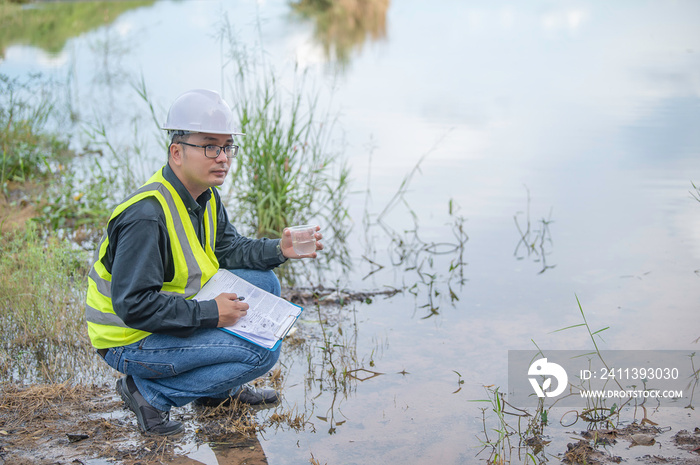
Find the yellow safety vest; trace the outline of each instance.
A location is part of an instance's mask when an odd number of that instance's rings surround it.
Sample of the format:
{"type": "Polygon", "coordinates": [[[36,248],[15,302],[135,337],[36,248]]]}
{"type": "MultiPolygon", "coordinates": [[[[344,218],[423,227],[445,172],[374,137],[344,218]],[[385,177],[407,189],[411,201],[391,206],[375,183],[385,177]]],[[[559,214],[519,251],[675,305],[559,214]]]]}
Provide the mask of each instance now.
{"type": "MultiPolygon", "coordinates": [[[[173,186],[162,176],[162,170],[159,170],[139,189],[117,207],[110,217],[110,222],[130,206],[147,197],[156,197],[164,210],[174,264],[174,276],[172,281],[164,282],[160,292],[164,294],[180,296],[188,300],[197,293],[201,288],[218,270],[218,261],[214,253],[215,248],[217,221],[216,201],[213,194],[207,204],[204,225],[206,239],[204,247],[200,243],[183,201],[173,186]]],[[[111,294],[111,275],[101,262],[106,252],[109,241],[106,232],[95,253],[95,262],[89,274],[86,304],[86,317],[89,336],[94,347],[98,349],[127,345],[145,338],[152,333],[128,327],[113,310],[111,294]]]]}

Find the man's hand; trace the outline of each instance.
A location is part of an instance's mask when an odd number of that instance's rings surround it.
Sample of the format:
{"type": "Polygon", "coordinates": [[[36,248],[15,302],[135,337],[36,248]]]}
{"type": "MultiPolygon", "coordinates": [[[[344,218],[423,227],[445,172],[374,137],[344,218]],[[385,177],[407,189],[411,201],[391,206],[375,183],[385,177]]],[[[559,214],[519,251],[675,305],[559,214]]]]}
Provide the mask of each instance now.
{"type": "Polygon", "coordinates": [[[242,317],[246,315],[250,305],[239,300],[237,294],[233,293],[222,293],[214,299],[216,301],[219,315],[218,327],[224,327],[233,325],[242,317]]]}
{"type": "MultiPolygon", "coordinates": [[[[292,241],[290,229],[286,227],[283,231],[280,243],[280,248],[283,255],[287,258],[297,259],[300,258],[316,258],[317,256],[316,251],[308,255],[303,255],[301,256],[294,251],[292,241]]],[[[316,226],[316,231],[314,236],[316,240],[316,250],[319,251],[323,249],[323,244],[319,241],[324,237],[320,232],[320,226],[316,226]]]]}

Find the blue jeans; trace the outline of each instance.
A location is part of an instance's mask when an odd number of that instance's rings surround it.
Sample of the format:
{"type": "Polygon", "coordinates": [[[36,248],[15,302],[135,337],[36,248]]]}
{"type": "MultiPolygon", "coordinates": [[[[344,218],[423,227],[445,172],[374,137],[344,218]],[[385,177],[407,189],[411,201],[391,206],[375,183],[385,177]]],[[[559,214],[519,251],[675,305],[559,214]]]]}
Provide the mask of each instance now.
{"type": "MultiPolygon", "coordinates": [[[[225,398],[243,384],[263,375],[273,368],[279,357],[279,349],[272,351],[265,349],[218,329],[199,329],[191,336],[184,338],[160,334],[152,334],[141,340],[129,345],[109,349],[105,357],[106,362],[119,372],[132,376],[139,391],[149,404],[163,411],[169,411],[172,406],[180,407],[201,397],[225,398]]],[[[272,271],[244,270],[230,270],[238,276],[267,291],[279,296],[281,292],[279,280],[272,271]]]]}

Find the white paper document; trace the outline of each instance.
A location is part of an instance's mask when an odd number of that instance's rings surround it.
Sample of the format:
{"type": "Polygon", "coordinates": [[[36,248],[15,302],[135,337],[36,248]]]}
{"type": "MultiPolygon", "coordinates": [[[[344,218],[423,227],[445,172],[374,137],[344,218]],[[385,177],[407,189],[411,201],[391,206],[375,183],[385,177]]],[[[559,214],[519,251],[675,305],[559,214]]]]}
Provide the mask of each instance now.
{"type": "Polygon", "coordinates": [[[222,293],[234,293],[245,298],[245,302],[250,306],[247,315],[238,320],[234,325],[220,329],[230,332],[267,349],[274,349],[291,328],[303,310],[302,308],[259,288],[226,270],[219,270],[202,288],[192,299],[200,301],[212,300],[222,293]]]}

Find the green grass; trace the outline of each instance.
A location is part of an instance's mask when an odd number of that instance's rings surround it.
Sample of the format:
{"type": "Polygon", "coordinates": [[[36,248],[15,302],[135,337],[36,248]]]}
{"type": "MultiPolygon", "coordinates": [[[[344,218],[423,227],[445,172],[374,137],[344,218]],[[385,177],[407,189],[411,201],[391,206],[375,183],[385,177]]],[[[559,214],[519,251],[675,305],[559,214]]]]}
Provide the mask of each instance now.
{"type": "Polygon", "coordinates": [[[326,117],[318,117],[317,101],[303,102],[302,89],[287,94],[281,89],[274,75],[268,74],[260,81],[256,81],[252,88],[242,81],[249,78],[242,70],[234,99],[242,131],[246,134],[238,139],[242,153],[232,174],[233,192],[239,206],[239,215],[253,228],[258,237],[278,237],[284,227],[320,218],[330,219],[337,215],[341,221],[346,214],[342,202],[347,185],[348,169],[339,163],[339,154],[329,149],[329,136],[333,129],[333,120],[326,117]],[[332,172],[337,168],[339,173],[332,172]]]}
{"type": "Polygon", "coordinates": [[[106,365],[99,363],[88,339],[84,314],[84,297],[88,267],[87,253],[76,248],[70,240],[53,234],[44,235],[35,224],[29,223],[26,228],[0,232],[0,328],[4,335],[0,347],[0,382],[14,382],[31,383],[36,382],[57,383],[87,376],[93,378],[108,370],[106,365]]]}
{"type": "MultiPolygon", "coordinates": [[[[94,240],[96,226],[102,227],[111,212],[110,196],[114,195],[117,180],[114,170],[104,170],[94,157],[91,164],[78,156],[70,148],[70,138],[58,130],[65,114],[59,106],[53,96],[61,93],[61,87],[39,75],[33,75],[23,79],[12,79],[0,74],[0,140],[0,185],[6,198],[12,198],[13,191],[21,192],[23,198],[28,198],[40,214],[34,219],[40,224],[53,230],[62,229],[69,234],[78,229],[91,229],[94,240]],[[81,179],[80,170],[89,170],[89,175],[81,179]]],[[[11,203],[5,208],[19,208],[11,203]]],[[[12,211],[6,211],[4,216],[12,216],[12,211]]]]}
{"type": "Polygon", "coordinates": [[[51,236],[43,238],[37,229],[30,224],[25,230],[16,229],[0,234],[0,318],[3,330],[3,339],[6,344],[25,345],[37,343],[64,344],[84,340],[83,291],[87,269],[87,260],[83,252],[76,251],[70,242],[51,236]]]}
{"type": "Polygon", "coordinates": [[[102,234],[113,209],[114,186],[119,184],[117,180],[117,173],[104,170],[97,160],[93,160],[89,169],[92,175],[84,180],[79,180],[73,163],[61,167],[55,174],[54,182],[47,186],[41,210],[42,215],[33,220],[52,230],[60,230],[78,244],[88,241],[94,243],[98,241],[102,234]]]}
{"type": "Polygon", "coordinates": [[[76,248],[70,240],[53,234],[46,235],[30,222],[25,230],[15,229],[0,233],[0,330],[3,334],[0,350],[0,382],[41,383],[55,383],[98,378],[107,374],[110,370],[106,364],[100,362],[88,339],[85,318],[85,292],[88,267],[87,253],[76,248]]]}

